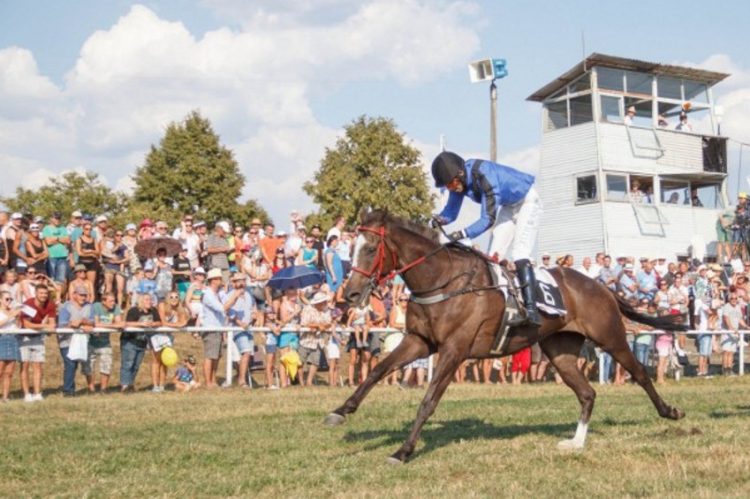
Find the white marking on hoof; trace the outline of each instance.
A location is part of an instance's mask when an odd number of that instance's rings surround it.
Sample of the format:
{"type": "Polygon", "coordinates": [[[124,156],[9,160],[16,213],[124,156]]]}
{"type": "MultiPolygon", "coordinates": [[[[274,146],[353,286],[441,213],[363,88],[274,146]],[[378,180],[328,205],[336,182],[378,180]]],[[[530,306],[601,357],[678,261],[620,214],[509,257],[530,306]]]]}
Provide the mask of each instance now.
{"type": "Polygon", "coordinates": [[[345,421],[345,417],[340,415],[336,413],[330,413],[324,420],[324,425],[329,426],[337,426],[343,424],[345,421]]]}
{"type": "Polygon", "coordinates": [[[579,421],[574,438],[570,439],[563,440],[558,443],[558,449],[563,450],[579,450],[584,448],[588,429],[588,424],[583,422],[579,421]]]}
{"type": "Polygon", "coordinates": [[[404,462],[392,456],[391,456],[387,458],[386,463],[390,465],[402,465],[405,463],[404,462]]]}

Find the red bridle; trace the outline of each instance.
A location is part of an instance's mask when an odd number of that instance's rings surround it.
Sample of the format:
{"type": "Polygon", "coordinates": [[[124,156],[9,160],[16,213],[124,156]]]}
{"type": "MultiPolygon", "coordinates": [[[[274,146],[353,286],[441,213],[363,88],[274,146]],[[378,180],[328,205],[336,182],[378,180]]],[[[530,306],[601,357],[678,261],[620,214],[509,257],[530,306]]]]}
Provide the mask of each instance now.
{"type": "Polygon", "coordinates": [[[385,265],[387,247],[385,243],[386,232],[384,225],[377,229],[364,226],[357,226],[357,232],[368,232],[377,235],[379,239],[377,250],[371,266],[369,270],[356,267],[352,267],[352,271],[359,273],[368,278],[374,281],[379,285],[388,280],[392,279],[395,275],[400,274],[416,266],[425,261],[427,255],[422,256],[407,264],[400,268],[397,268],[397,257],[394,251],[387,249],[391,256],[393,270],[384,275],[383,269],[385,265]]]}

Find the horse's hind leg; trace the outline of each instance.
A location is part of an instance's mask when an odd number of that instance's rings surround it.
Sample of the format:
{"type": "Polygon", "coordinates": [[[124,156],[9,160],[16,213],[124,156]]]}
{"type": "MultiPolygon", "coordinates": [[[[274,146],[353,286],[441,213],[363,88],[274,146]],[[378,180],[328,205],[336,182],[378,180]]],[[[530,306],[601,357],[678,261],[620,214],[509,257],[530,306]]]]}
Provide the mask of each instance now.
{"type": "Polygon", "coordinates": [[[606,336],[601,341],[597,338],[591,337],[600,347],[611,355],[622,367],[628,371],[636,382],[645,390],[661,417],[677,420],[685,416],[684,412],[677,408],[666,404],[656,390],[645,368],[635,357],[625,339],[625,332],[623,324],[618,320],[616,325],[607,330],[606,336]]]}
{"type": "Polygon", "coordinates": [[[389,463],[396,464],[403,463],[413,453],[418,437],[425,422],[433,413],[447,387],[450,383],[457,368],[466,357],[466,353],[460,354],[450,347],[443,346],[439,351],[439,359],[431,382],[420,406],[410,434],[399,450],[388,459],[389,463]]]}
{"type": "Polygon", "coordinates": [[[540,342],[541,347],[552,363],[563,380],[575,393],[581,405],[581,411],[574,439],[563,440],[558,443],[558,449],[580,449],[584,447],[591,415],[596,397],[596,393],[584,375],[577,367],[577,359],[585,338],[578,333],[560,332],[551,335],[540,342]]]}
{"type": "Polygon", "coordinates": [[[362,401],[377,382],[392,371],[418,358],[425,357],[429,354],[429,349],[423,338],[414,334],[407,334],[397,348],[376,365],[364,381],[346,401],[343,405],[336,409],[325,418],[324,424],[331,426],[342,424],[345,420],[345,415],[355,412],[362,401]]]}

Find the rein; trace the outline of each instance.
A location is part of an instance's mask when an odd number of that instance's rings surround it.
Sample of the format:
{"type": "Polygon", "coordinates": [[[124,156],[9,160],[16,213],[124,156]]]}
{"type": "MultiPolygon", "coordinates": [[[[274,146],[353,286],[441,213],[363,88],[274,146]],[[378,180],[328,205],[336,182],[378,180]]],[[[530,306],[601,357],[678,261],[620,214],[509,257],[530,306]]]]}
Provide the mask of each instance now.
{"type": "MultiPolygon", "coordinates": [[[[437,248],[417,258],[397,269],[397,258],[394,251],[388,250],[391,256],[393,270],[384,274],[383,269],[386,261],[385,226],[376,229],[364,226],[360,226],[356,229],[361,232],[367,232],[377,235],[379,239],[375,257],[369,271],[355,266],[351,270],[369,278],[371,290],[380,285],[384,282],[417,266],[436,254],[447,249],[447,245],[441,245],[437,248]]],[[[497,289],[493,286],[477,287],[466,287],[458,290],[427,297],[421,297],[416,295],[423,295],[443,288],[452,282],[467,275],[469,284],[476,274],[476,266],[469,272],[463,272],[450,278],[440,285],[427,290],[412,291],[411,300],[416,303],[425,305],[437,303],[465,294],[497,289]]]]}

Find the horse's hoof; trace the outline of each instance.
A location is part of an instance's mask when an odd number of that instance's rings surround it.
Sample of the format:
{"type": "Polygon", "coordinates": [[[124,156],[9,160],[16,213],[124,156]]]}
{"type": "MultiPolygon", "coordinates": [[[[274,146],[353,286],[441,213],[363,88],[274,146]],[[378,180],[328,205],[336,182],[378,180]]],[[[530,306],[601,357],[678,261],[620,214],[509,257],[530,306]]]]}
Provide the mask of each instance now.
{"type": "Polygon", "coordinates": [[[685,412],[677,408],[673,407],[670,412],[669,417],[674,420],[679,420],[685,417],[685,412]]]}
{"type": "Polygon", "coordinates": [[[566,439],[558,442],[557,446],[559,450],[569,451],[574,450],[581,450],[584,448],[584,444],[574,439],[566,439]]]}
{"type": "Polygon", "coordinates": [[[387,464],[392,465],[403,465],[404,463],[403,461],[394,456],[389,456],[386,461],[387,464]]]}
{"type": "Polygon", "coordinates": [[[329,413],[324,420],[324,425],[329,426],[337,426],[343,424],[345,421],[345,417],[339,414],[335,413],[329,413]]]}

